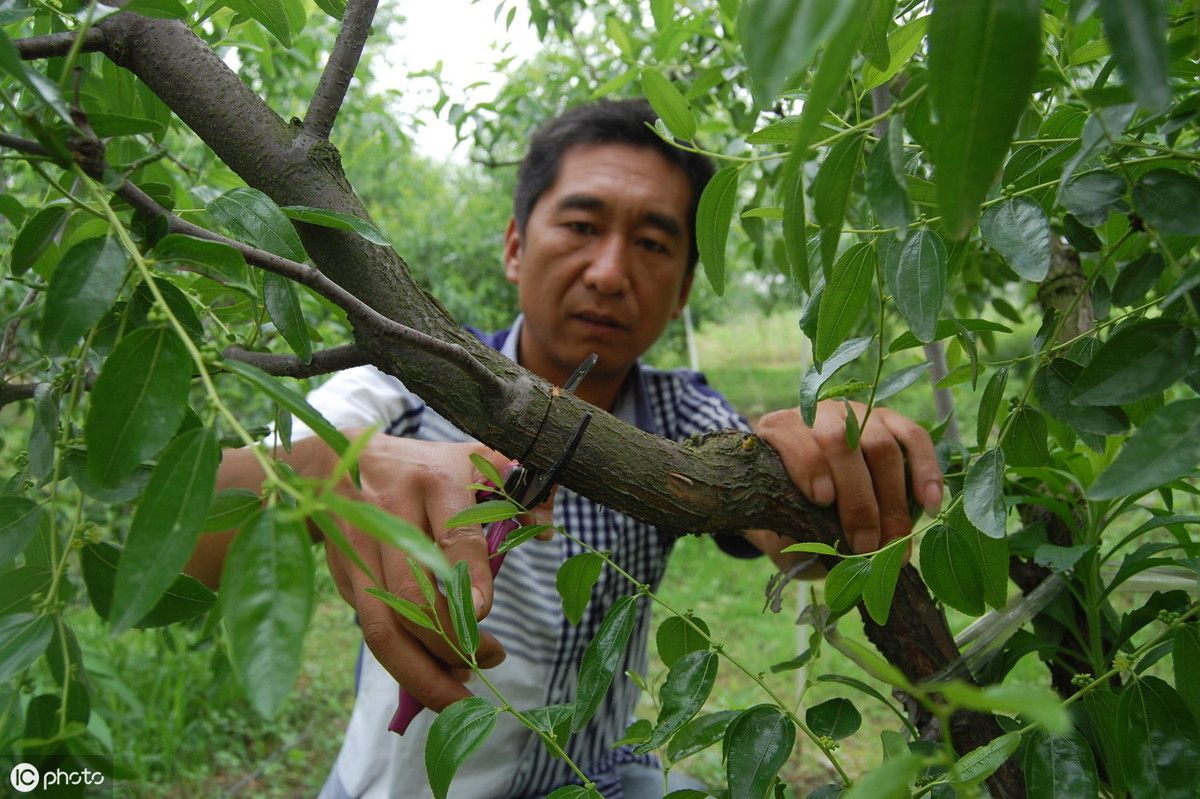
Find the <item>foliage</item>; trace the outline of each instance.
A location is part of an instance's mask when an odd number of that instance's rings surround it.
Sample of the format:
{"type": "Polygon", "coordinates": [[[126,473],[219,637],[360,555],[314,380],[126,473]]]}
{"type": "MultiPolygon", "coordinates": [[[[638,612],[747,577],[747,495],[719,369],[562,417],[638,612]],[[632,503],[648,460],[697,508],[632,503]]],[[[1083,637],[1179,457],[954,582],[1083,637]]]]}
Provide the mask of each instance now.
{"type": "MultiPolygon", "coordinates": [[[[697,232],[706,275],[715,294],[748,272],[800,299],[799,318],[816,358],[798,382],[805,417],[820,397],[861,397],[867,406],[928,391],[913,349],[949,341],[950,371],[935,381],[978,400],[970,443],[937,426],[952,496],[936,520],[879,552],[853,556],[811,547],[831,566],[823,605],[807,612],[808,650],[780,668],[799,668],[835,649],[862,673],[908,695],[918,712],[881,736],[880,766],[849,774],[836,754],[841,739],[859,734],[861,697],[893,707],[889,698],[853,675],[840,675],[845,694],[797,711],[765,683],[755,705],[715,714],[700,710],[722,668],[749,671],[698,617],[669,608],[657,642],[671,654],[666,678],[651,687],[659,712],[630,730],[626,742],[659,751],[668,766],[720,742],[729,795],[762,797],[773,791],[799,732],[833,763],[839,781],[812,796],[969,795],[986,779],[994,794],[1188,796],[1200,776],[1200,604],[1195,469],[1200,457],[1200,401],[1197,136],[1199,20],[1194,3],[1066,0],[747,0],[590,4],[569,0],[531,0],[532,19],[549,46],[490,101],[447,108],[486,162],[510,161],[533,122],[582,97],[645,92],[662,117],[659,134],[679,147],[712,153],[724,167],[702,198],[697,232]],[[910,541],[928,588],[943,605],[983,619],[964,633],[962,661],[917,680],[838,629],[844,613],[860,605],[869,625],[888,622],[910,541]],[[964,709],[996,715],[996,735],[965,752],[957,733],[964,709]],[[1036,652],[1049,686],[1013,682],[1015,664],[1036,652]],[[1134,607],[1118,595],[1130,583],[1157,589],[1134,607]],[[917,739],[939,721],[943,742],[917,739]]],[[[312,208],[284,207],[238,181],[141,81],[95,54],[77,50],[25,65],[9,40],[89,27],[114,9],[66,4],[15,5],[0,12],[0,100],[12,169],[0,207],[11,228],[1,287],[0,393],[27,424],[0,500],[0,748],[81,754],[106,749],[88,693],[100,688],[72,631],[83,596],[114,631],[185,623],[206,614],[205,631],[223,627],[234,675],[257,712],[278,714],[295,677],[312,606],[312,561],[304,520],[338,538],[331,514],[408,550],[449,581],[461,606],[470,588],[409,525],[290,474],[266,460],[265,506],[213,490],[217,444],[253,446],[272,421],[285,448],[292,414],[309,421],[352,469],[357,444],[321,425],[296,389],[221,355],[225,344],[313,359],[314,350],[350,336],[344,317],[313,290],[249,267],[239,248],[176,233],[110,193],[128,179],[165,208],[281,257],[306,259],[292,220],[392,242],[461,318],[487,325],[506,288],[476,271],[494,260],[504,213],[486,199],[492,180],[424,165],[405,151],[404,134],[378,96],[347,103],[338,125],[371,134],[339,142],[346,171],[368,197],[377,224],[312,208]],[[238,602],[221,603],[178,571],[197,535],[233,523],[242,529],[223,581],[238,602]],[[79,139],[105,141],[105,169],[89,171],[79,139]],[[376,147],[390,146],[397,170],[379,170],[376,147]]],[[[191,3],[139,2],[142,13],[181,18],[284,112],[302,113],[331,23],[297,0],[201,7],[191,3]]],[[[582,666],[578,702],[537,714],[496,701],[562,755],[561,738],[588,722],[613,679],[640,603],[666,603],[631,580],[631,595],[613,605],[582,666]]],[[[428,776],[438,795],[496,721],[496,704],[474,697],[441,715],[428,776]]],[[[558,580],[570,616],[587,603],[595,566],[621,567],[595,551],[558,580]]],[[[450,640],[476,641],[473,616],[463,604],[448,631],[435,613],[425,620],[450,640]]],[[[559,795],[595,795],[579,767],[582,786],[559,795]]]]}

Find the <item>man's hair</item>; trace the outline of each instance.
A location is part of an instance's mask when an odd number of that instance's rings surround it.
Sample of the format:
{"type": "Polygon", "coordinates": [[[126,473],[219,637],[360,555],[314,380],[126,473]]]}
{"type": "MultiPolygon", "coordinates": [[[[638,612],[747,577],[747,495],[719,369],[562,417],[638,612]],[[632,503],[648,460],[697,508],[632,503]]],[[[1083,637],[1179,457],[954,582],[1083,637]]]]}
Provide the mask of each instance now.
{"type": "Polygon", "coordinates": [[[574,108],[544,124],[532,137],[528,151],[521,165],[514,195],[514,214],[518,229],[523,236],[530,215],[538,200],[556,182],[560,161],[570,148],[580,145],[603,144],[622,144],[651,149],[685,172],[690,182],[691,194],[688,212],[689,238],[688,270],[693,269],[698,259],[695,217],[701,193],[714,173],[713,164],[707,156],[682,150],[665,142],[652,128],[657,116],[646,99],[616,101],[603,100],[574,108]]]}

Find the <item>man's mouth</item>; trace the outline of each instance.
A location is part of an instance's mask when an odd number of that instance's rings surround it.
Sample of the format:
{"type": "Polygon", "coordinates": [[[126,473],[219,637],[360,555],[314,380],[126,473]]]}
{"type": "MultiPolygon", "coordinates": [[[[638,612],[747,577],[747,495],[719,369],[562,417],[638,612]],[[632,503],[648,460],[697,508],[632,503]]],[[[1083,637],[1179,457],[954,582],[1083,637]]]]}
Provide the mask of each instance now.
{"type": "Polygon", "coordinates": [[[614,330],[623,330],[625,326],[614,317],[606,314],[589,312],[575,313],[573,317],[588,324],[598,326],[614,330]]]}

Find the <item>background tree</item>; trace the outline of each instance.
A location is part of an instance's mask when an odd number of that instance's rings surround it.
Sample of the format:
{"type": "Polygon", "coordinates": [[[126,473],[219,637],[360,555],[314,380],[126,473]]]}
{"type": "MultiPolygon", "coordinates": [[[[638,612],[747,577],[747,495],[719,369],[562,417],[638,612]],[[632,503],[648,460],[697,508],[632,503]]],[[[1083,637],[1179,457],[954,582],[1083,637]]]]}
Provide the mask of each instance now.
{"type": "MultiPolygon", "coordinates": [[[[773,0],[589,4],[537,1],[529,8],[549,51],[521,69],[494,100],[447,108],[487,165],[512,161],[532,122],[582,96],[645,92],[663,119],[659,133],[679,146],[709,151],[725,165],[703,196],[697,230],[705,275],[717,295],[735,278],[726,258],[735,211],[747,260],[798,295],[815,362],[800,378],[799,405],[808,416],[819,397],[862,396],[869,410],[937,367],[908,357],[920,345],[947,339],[950,371],[936,383],[972,399],[957,435],[943,441],[953,498],[933,524],[917,529],[917,566],[903,565],[907,539],[869,556],[844,556],[835,520],[797,495],[771,450],[734,433],[676,446],[598,416],[563,479],[573,489],[670,531],[723,533],[763,526],[794,536],[832,567],[804,663],[827,643],[903,694],[915,739],[884,731],[882,766],[819,791],[818,796],[969,792],[985,778],[994,795],[1192,795],[1200,762],[1197,575],[1194,469],[1200,458],[1195,247],[1200,228],[1195,146],[1197,14],[1184,2],[773,0]],[[1061,704],[1041,690],[1004,682],[1014,663],[1036,651],[1061,704]],[[1147,574],[1170,587],[1121,614],[1113,591],[1147,574]],[[839,617],[856,605],[883,660],[838,632],[839,617]],[[941,607],[976,616],[1008,605],[971,628],[961,653],[941,607]],[[1009,601],[1009,572],[1025,596],[1009,601]],[[855,379],[829,385],[844,366],[855,379]]],[[[0,560],[15,599],[0,618],[0,679],[49,670],[48,692],[9,691],[0,728],[26,752],[102,750],[89,726],[87,671],[63,615],[82,581],[93,608],[117,631],[207,614],[214,598],[177,573],[201,530],[241,524],[219,610],[233,667],[255,708],[268,716],[281,708],[296,673],[312,602],[312,561],[302,521],[337,536],[333,513],[449,572],[418,532],[270,465],[264,497],[212,493],[219,443],[260,446],[239,405],[263,407],[286,445],[289,413],[311,422],[352,468],[356,445],[327,427],[277,375],[308,376],[367,361],[398,376],[443,414],[486,443],[545,467],[585,408],[478,344],[432,299],[381,233],[345,176],[373,154],[357,141],[338,150],[329,139],[339,113],[375,118],[391,158],[404,159],[400,134],[379,97],[343,103],[376,12],[371,2],[319,6],[341,24],[318,81],[303,69],[324,46],[300,0],[198,7],[172,0],[135,0],[123,7],[17,4],[0,19],[4,145],[18,162],[0,206],[15,231],[7,253],[0,403],[22,401],[29,434],[0,504],[0,560]]],[[[836,740],[858,729],[849,699],[796,711],[776,700],[729,715],[695,716],[723,650],[687,618],[671,628],[700,634],[699,650],[671,663],[659,720],[629,734],[676,761],[696,745],[724,740],[731,795],[764,796],[800,729],[836,762],[836,740]]],[[[443,715],[437,729],[475,738],[495,716],[469,705],[443,715]]],[[[393,242],[417,264],[443,218],[429,215],[393,242]]],[[[404,203],[395,174],[381,186],[364,170],[374,208],[404,203]]],[[[433,784],[445,786],[469,747],[430,770],[433,784]]],[[[435,282],[452,307],[479,287],[458,294],[443,265],[435,282]]],[[[491,244],[465,238],[455,277],[491,244]]],[[[554,748],[554,728],[525,718],[554,748]]]]}

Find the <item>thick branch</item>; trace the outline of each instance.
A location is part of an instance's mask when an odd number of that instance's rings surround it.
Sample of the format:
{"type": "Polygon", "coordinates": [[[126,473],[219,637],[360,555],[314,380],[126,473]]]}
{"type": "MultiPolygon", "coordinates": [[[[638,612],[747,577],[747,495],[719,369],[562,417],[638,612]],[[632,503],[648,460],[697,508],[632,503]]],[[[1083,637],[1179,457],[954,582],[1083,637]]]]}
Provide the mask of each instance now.
{"type": "Polygon", "coordinates": [[[26,384],[11,384],[0,381],[0,409],[13,402],[25,400],[32,398],[37,387],[38,383],[26,384]]]}
{"type": "Polygon", "coordinates": [[[376,10],[378,0],[349,0],[334,46],[305,117],[303,128],[304,133],[317,140],[326,140],[329,136],[362,53],[376,10]]]}
{"type": "Polygon", "coordinates": [[[50,154],[41,144],[35,141],[19,137],[8,133],[0,132],[0,147],[5,147],[16,150],[22,153],[38,156],[46,156],[50,154]]]}
{"type": "Polygon", "coordinates": [[[224,358],[244,362],[272,375],[296,378],[307,378],[368,364],[365,353],[355,345],[350,344],[315,352],[307,363],[294,356],[249,351],[237,346],[228,347],[222,353],[224,358]]]}
{"type": "MultiPolygon", "coordinates": [[[[18,39],[13,42],[21,58],[27,60],[64,56],[69,52],[77,36],[75,32],[63,32],[59,33],[18,39]]],[[[80,52],[95,52],[103,49],[106,43],[105,32],[98,27],[92,27],[85,33],[80,52]]]]}

